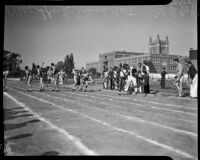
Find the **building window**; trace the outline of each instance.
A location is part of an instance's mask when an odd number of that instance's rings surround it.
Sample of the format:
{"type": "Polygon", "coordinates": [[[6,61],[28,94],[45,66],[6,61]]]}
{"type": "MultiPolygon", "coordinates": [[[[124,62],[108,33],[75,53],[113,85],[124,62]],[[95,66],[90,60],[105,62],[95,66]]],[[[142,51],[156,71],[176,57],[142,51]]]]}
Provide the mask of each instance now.
{"type": "Polygon", "coordinates": [[[128,64],[131,65],[132,65],[131,60],[132,59],[128,59],[128,64]]]}
{"type": "Polygon", "coordinates": [[[167,62],[167,59],[165,58],[163,58],[163,62],[167,62]]]}
{"type": "Polygon", "coordinates": [[[176,72],[176,66],[174,66],[174,72],[176,72]]]}
{"type": "Polygon", "coordinates": [[[136,63],[136,58],[132,58],[132,62],[133,64],[136,63]]]}

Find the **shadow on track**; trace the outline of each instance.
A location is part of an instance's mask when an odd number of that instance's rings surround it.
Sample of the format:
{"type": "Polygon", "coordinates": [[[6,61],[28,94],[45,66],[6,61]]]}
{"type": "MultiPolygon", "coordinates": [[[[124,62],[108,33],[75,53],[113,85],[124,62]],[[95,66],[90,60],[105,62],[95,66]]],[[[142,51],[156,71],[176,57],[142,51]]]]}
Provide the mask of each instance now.
{"type": "Polygon", "coordinates": [[[26,122],[14,124],[12,123],[4,123],[4,131],[6,131],[20,128],[27,126],[27,124],[32,123],[36,123],[41,121],[36,119],[35,120],[31,120],[26,122]]]}

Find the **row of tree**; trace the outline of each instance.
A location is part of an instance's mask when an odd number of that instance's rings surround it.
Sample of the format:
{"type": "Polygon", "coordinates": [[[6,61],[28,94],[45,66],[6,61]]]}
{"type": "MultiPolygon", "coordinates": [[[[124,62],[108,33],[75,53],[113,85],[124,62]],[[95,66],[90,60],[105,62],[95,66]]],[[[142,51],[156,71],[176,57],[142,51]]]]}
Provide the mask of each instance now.
{"type": "Polygon", "coordinates": [[[10,70],[10,75],[12,75],[14,77],[21,76],[22,73],[19,65],[22,63],[22,59],[20,54],[19,53],[15,53],[10,51],[4,50],[3,53],[3,71],[8,70],[10,70]]]}
{"type": "MultiPolygon", "coordinates": [[[[57,62],[56,66],[56,70],[60,71],[62,69],[65,71],[68,76],[68,77],[72,77],[72,71],[74,68],[74,63],[75,65],[74,60],[72,52],[71,54],[65,56],[64,61],[61,61],[57,62]]],[[[37,72],[37,66],[33,61],[32,66],[32,70],[33,74],[36,74],[37,72]]],[[[47,66],[43,68],[42,69],[43,72],[47,72],[49,70],[50,66],[47,66]]]]}
{"type": "MultiPolygon", "coordinates": [[[[10,72],[9,76],[18,77],[24,76],[25,72],[24,71],[24,67],[22,70],[20,67],[21,62],[22,64],[22,59],[20,54],[19,53],[15,53],[5,50],[3,52],[3,71],[8,70],[9,68],[10,72]]],[[[56,67],[57,70],[60,70],[62,67],[66,73],[69,76],[67,77],[72,77],[72,71],[74,68],[75,63],[74,62],[74,58],[72,53],[70,54],[65,56],[64,61],[61,61],[57,62],[56,67]]],[[[37,66],[33,61],[32,65],[32,69],[31,69],[34,75],[35,74],[37,73],[37,66]]],[[[43,72],[47,72],[50,66],[47,66],[43,68],[42,69],[43,72]]]]}

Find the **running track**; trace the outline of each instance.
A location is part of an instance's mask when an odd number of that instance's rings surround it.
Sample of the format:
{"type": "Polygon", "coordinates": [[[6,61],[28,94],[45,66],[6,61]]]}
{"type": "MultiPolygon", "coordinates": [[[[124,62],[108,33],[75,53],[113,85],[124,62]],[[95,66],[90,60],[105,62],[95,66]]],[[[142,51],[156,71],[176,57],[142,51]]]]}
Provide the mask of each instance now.
{"type": "Polygon", "coordinates": [[[109,91],[99,91],[92,85],[88,92],[72,92],[70,88],[66,88],[62,89],[58,92],[53,92],[46,88],[45,92],[39,92],[39,85],[35,84],[31,93],[27,91],[24,82],[16,82],[8,81],[7,92],[4,92],[4,100],[5,98],[4,109],[6,106],[6,102],[11,101],[20,107],[23,107],[31,113],[35,117],[43,122],[50,128],[57,132],[59,132],[63,141],[69,141],[73,144],[72,147],[76,149],[79,155],[158,155],[169,156],[175,159],[198,159],[197,148],[197,100],[193,99],[168,97],[159,95],[155,96],[151,95],[144,97],[141,95],[126,95],[118,96],[117,92],[109,91]]]}

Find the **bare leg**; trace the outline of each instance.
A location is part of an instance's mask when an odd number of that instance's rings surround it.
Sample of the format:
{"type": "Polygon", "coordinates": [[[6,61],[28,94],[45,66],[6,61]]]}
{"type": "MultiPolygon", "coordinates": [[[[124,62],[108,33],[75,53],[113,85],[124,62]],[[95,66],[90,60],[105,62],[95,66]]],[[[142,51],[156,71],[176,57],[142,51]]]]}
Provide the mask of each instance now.
{"type": "Polygon", "coordinates": [[[31,78],[33,77],[29,76],[28,79],[27,83],[28,87],[28,90],[32,90],[32,88],[30,84],[31,78]]]}
{"type": "Polygon", "coordinates": [[[182,96],[182,81],[180,81],[179,84],[179,96],[182,96]]]}

